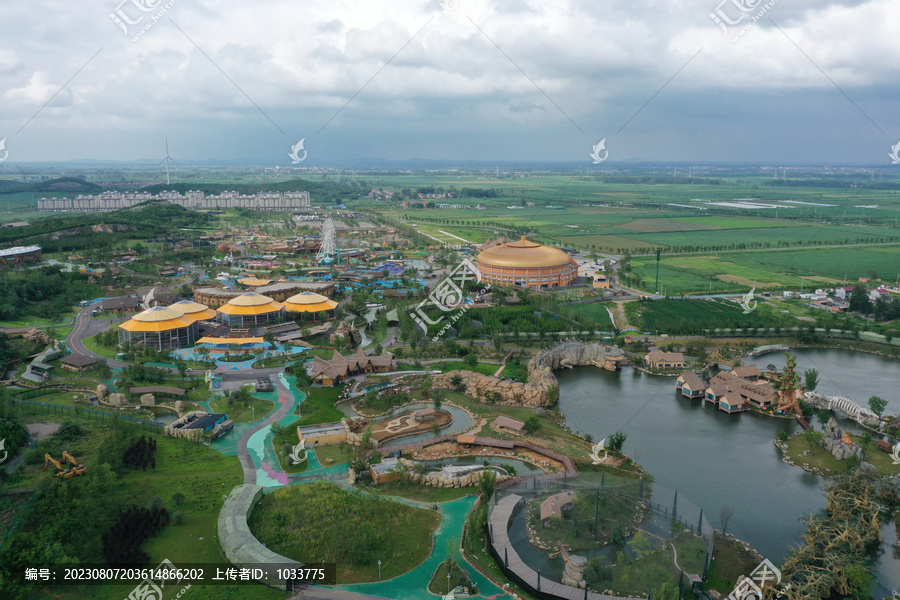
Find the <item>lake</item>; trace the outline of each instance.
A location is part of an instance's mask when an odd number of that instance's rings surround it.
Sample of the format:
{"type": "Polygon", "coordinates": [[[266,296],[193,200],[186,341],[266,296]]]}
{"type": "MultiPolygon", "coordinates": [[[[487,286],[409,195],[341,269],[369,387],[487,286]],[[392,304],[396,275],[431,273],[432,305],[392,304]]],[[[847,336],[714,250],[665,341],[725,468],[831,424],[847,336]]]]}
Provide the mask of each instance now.
{"type": "MultiPolygon", "coordinates": [[[[782,562],[805,529],[800,519],[811,512],[820,512],[825,506],[823,486],[825,480],[782,462],[780,452],[772,443],[781,429],[796,434],[801,428],[792,420],[765,417],[750,412],[729,416],[704,401],[684,399],[675,389],[675,377],[654,377],[628,367],[617,373],[590,367],[582,367],[556,372],[560,385],[560,409],[570,427],[580,434],[590,433],[596,442],[620,430],[628,435],[623,451],[649,471],[660,485],[677,490],[705,510],[712,525],[721,529],[718,514],[725,505],[735,510],[727,531],[746,541],[773,562],[782,562]]],[[[840,350],[798,351],[798,372],[815,367],[820,373],[819,393],[845,396],[863,405],[872,394],[890,400],[887,413],[900,413],[900,402],[892,391],[900,388],[900,363],[877,356],[840,350]]],[[[900,589],[900,562],[889,549],[878,561],[879,580],[884,587],[900,589]]],[[[784,354],[773,354],[746,360],[746,364],[784,366],[784,354]]]]}

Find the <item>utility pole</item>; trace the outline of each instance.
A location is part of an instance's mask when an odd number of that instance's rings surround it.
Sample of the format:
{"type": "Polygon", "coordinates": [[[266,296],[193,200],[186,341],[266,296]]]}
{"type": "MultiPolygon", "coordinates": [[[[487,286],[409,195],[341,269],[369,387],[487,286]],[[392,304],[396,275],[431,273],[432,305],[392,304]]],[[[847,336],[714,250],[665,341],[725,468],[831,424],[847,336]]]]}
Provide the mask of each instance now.
{"type": "Polygon", "coordinates": [[[661,256],[661,249],[662,248],[658,247],[656,253],[656,259],[657,264],[656,275],[656,284],[655,293],[659,293],[659,272],[661,256]]]}

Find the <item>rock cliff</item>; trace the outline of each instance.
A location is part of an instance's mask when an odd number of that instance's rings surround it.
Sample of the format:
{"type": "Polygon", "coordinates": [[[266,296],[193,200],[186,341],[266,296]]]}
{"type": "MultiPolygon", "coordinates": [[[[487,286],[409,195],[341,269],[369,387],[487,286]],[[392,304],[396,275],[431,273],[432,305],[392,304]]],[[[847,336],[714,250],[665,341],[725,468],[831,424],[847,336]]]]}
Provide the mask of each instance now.
{"type": "Polygon", "coordinates": [[[480,400],[504,405],[547,406],[555,403],[558,383],[553,371],[562,368],[571,368],[575,366],[597,366],[611,371],[618,370],[625,361],[624,351],[615,346],[567,340],[541,352],[530,360],[528,366],[528,383],[510,381],[469,371],[453,371],[433,377],[433,387],[453,388],[453,381],[458,375],[465,394],[480,400]]]}

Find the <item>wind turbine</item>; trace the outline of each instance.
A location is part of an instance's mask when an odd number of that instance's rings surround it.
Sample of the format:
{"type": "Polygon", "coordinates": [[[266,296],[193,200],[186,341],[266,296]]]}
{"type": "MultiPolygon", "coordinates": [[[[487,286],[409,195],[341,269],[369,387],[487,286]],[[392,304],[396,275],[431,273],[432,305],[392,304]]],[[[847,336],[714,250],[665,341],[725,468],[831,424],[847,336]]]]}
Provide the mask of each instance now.
{"type": "Polygon", "coordinates": [[[166,166],[166,181],[167,185],[170,185],[169,170],[169,161],[171,160],[177,164],[177,161],[174,161],[169,154],[167,138],[166,139],[166,155],[163,160],[161,160],[159,164],[165,162],[166,166]]]}

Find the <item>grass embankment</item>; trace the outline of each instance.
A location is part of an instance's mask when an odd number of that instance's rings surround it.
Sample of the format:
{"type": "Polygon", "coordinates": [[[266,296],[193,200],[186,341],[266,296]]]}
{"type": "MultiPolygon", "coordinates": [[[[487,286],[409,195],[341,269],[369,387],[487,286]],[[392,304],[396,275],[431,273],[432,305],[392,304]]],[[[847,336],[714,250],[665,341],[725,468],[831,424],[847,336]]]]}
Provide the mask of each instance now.
{"type": "Polygon", "coordinates": [[[357,483],[359,489],[375,494],[400,497],[425,502],[442,502],[454,500],[474,493],[475,488],[468,487],[452,488],[442,488],[404,481],[392,481],[376,485],[369,480],[357,483]]]}
{"type": "Polygon", "coordinates": [[[316,456],[321,464],[325,466],[333,466],[347,463],[350,457],[352,451],[350,446],[345,443],[323,446],[318,446],[314,449],[316,456]],[[330,458],[332,462],[328,462],[330,458]]]}
{"type": "MultiPolygon", "coordinates": [[[[151,556],[147,566],[156,566],[166,558],[180,568],[199,563],[224,563],[216,537],[218,514],[223,502],[222,496],[244,480],[238,457],[227,457],[196,443],[143,432],[134,433],[156,441],[155,467],[144,470],[116,467],[120,474],[111,473],[103,463],[114,462],[121,458],[122,446],[110,445],[110,440],[116,436],[116,429],[111,425],[75,419],[83,434],[62,439],[52,436],[40,444],[40,449],[58,458],[65,448],[87,469],[86,475],[66,480],[56,480],[50,470],[42,471],[40,465],[27,466],[12,476],[9,483],[18,488],[36,485],[43,481],[66,491],[74,500],[63,500],[61,506],[71,507],[54,513],[52,519],[43,514],[39,501],[22,511],[20,524],[34,550],[56,553],[73,558],[76,566],[81,562],[102,562],[100,534],[130,505],[144,506],[154,498],[160,499],[172,518],[161,532],[149,538],[141,548],[151,556]],[[173,514],[177,511],[183,512],[183,522],[176,524],[173,514]],[[93,548],[96,552],[83,556],[79,554],[86,548],[93,548]],[[36,512],[30,518],[27,513],[28,509],[36,512]]],[[[53,596],[62,600],[118,600],[128,596],[135,587],[133,583],[126,585],[60,587],[33,590],[33,598],[53,596]]],[[[190,597],[204,600],[232,596],[251,599],[283,599],[283,594],[262,586],[195,586],[191,587],[190,597]]],[[[45,416],[25,417],[26,422],[50,421],[45,416]]],[[[167,600],[184,586],[179,586],[165,596],[167,600]]],[[[25,556],[21,547],[15,553],[25,556]]]]}
{"type": "Polygon", "coordinates": [[[252,396],[246,406],[241,401],[235,401],[229,402],[228,398],[223,396],[209,403],[214,412],[227,414],[229,419],[236,422],[242,423],[263,418],[275,409],[275,403],[269,400],[262,399],[252,396]]]}
{"type": "Polygon", "coordinates": [[[82,340],[84,347],[89,351],[109,359],[115,359],[118,352],[117,348],[112,348],[104,346],[98,343],[95,335],[90,337],[84,337],[82,340]]]}
{"type": "MultiPolygon", "coordinates": [[[[468,587],[471,584],[469,575],[455,562],[443,561],[436,570],[431,579],[428,586],[428,591],[439,596],[445,596],[458,586],[464,586],[468,587]]],[[[471,594],[473,590],[469,590],[471,594]]]]}
{"type": "MultiPolygon", "coordinates": [[[[839,461],[822,446],[811,447],[802,433],[791,437],[786,443],[788,447],[787,455],[797,466],[805,464],[809,467],[818,469],[829,476],[840,474],[848,470],[848,461],[839,461]]],[[[900,465],[894,465],[890,454],[879,449],[875,442],[870,442],[864,449],[864,461],[873,464],[882,475],[893,475],[900,474],[900,465]]],[[[850,438],[858,444],[862,444],[862,436],[851,434],[850,438]]]]}
{"type": "Polygon", "coordinates": [[[746,576],[754,570],[759,563],[759,559],[757,555],[745,549],[743,543],[720,533],[716,532],[713,557],[710,567],[708,580],[704,587],[708,590],[717,590],[724,596],[731,592],[736,584],[739,577],[746,576]]]}
{"type": "Polygon", "coordinates": [[[250,518],[250,527],[255,536],[272,551],[302,562],[337,562],[337,583],[342,584],[375,581],[378,577],[378,559],[382,560],[381,579],[390,579],[410,570],[427,558],[431,551],[434,532],[442,519],[437,512],[414,508],[376,496],[351,494],[330,483],[317,482],[306,485],[282,488],[264,496],[250,518]]]}
{"type": "Polygon", "coordinates": [[[300,404],[298,408],[301,417],[295,422],[289,427],[293,427],[340,421],[345,415],[334,406],[344,388],[343,383],[331,388],[324,387],[316,388],[310,388],[307,396],[300,404]]]}

